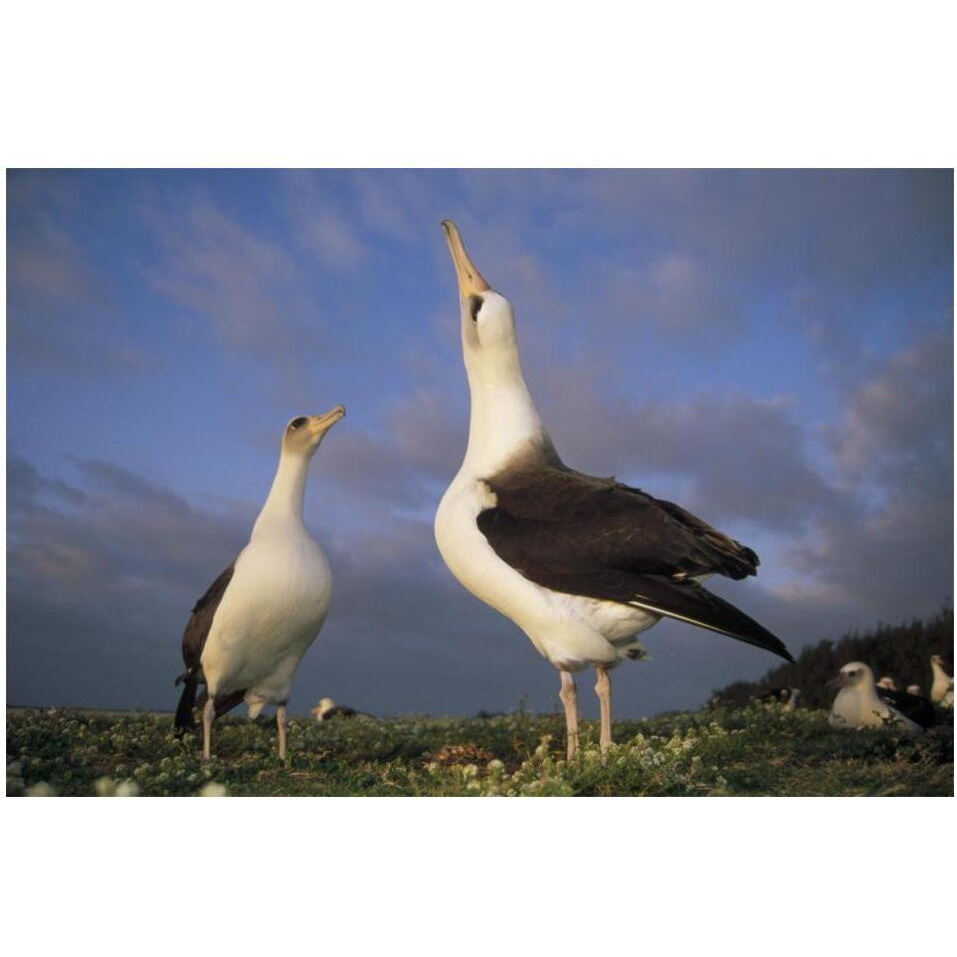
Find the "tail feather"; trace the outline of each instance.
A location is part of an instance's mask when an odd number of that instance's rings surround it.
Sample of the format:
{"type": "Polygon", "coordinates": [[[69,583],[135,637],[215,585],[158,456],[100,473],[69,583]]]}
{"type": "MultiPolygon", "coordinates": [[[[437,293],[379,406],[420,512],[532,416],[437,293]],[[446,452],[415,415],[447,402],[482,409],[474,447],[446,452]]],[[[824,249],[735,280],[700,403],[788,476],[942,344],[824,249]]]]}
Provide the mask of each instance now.
{"type": "Polygon", "coordinates": [[[196,725],[193,711],[196,701],[198,682],[191,674],[183,678],[184,686],[176,712],[174,720],[174,727],[177,734],[181,734],[194,729],[196,725]]]}
{"type": "MultiPolygon", "coordinates": [[[[234,692],[217,695],[214,702],[215,713],[215,717],[218,718],[225,714],[243,702],[246,693],[246,689],[241,689],[234,692]]],[[[198,708],[203,708],[207,702],[208,696],[208,690],[204,684],[199,692],[195,706],[198,708]]]]}

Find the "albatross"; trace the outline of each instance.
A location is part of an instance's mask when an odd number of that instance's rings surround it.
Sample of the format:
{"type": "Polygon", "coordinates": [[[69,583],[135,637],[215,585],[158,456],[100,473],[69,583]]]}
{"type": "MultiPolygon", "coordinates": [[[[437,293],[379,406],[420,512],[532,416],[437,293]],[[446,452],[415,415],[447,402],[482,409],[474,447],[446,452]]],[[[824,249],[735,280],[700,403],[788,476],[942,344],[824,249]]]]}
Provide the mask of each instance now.
{"type": "Polygon", "coordinates": [[[875,682],[872,669],[863,662],[856,661],[843,665],[837,677],[828,683],[840,689],[833,703],[828,723],[833,727],[843,729],[856,729],[866,727],[886,727],[914,735],[920,734],[936,723],[932,705],[926,699],[890,689],[879,687],[875,682]]]}
{"type": "Polygon", "coordinates": [[[182,651],[186,669],[175,682],[185,684],[174,720],[179,734],[195,726],[193,715],[199,685],[205,685],[203,716],[203,760],[210,760],[212,721],[245,700],[250,718],[256,718],[265,705],[276,705],[279,758],[286,761],[287,703],[292,679],[302,658],[319,633],[330,606],[332,580],[328,560],[303,523],[302,514],[308,465],[328,431],[346,414],[341,404],[323,415],[297,416],[284,427],[278,467],[269,494],[255,523],[248,544],[195,604],[182,636],[182,651]]]}
{"type": "Polygon", "coordinates": [[[931,699],[934,703],[946,708],[954,708],[954,680],[943,667],[944,663],[942,656],[935,654],[930,659],[933,676],[931,691],[931,699]]]}
{"type": "Polygon", "coordinates": [[[468,591],[516,623],[543,657],[558,670],[567,731],[567,758],[574,756],[578,743],[576,672],[593,666],[601,714],[600,748],[604,754],[612,743],[610,670],[624,660],[642,658],[644,651],[636,636],[666,616],[763,648],[791,662],[791,654],[776,636],[726,601],[706,590],[699,581],[715,573],[739,580],[756,573],[758,555],[679,506],[609,478],[596,478],[571,469],[560,458],[533,401],[522,375],[512,305],[485,280],[469,258],[455,224],[442,222],[457,278],[460,303],[462,348],[471,398],[469,437],[463,464],[438,505],[434,528],[437,546],[451,573],[468,591]]]}
{"type": "Polygon", "coordinates": [[[339,717],[346,718],[355,716],[360,713],[348,706],[337,704],[331,697],[323,697],[313,709],[309,712],[319,722],[330,720],[339,717]]]}

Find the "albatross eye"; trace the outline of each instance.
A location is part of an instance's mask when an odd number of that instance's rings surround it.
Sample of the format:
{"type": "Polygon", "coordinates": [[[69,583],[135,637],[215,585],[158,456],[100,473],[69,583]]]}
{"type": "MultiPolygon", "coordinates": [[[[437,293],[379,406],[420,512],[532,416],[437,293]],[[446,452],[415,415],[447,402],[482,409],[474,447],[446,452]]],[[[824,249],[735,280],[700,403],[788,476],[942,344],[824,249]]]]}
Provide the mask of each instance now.
{"type": "Polygon", "coordinates": [[[292,421],[289,426],[289,431],[295,430],[299,428],[307,422],[307,416],[299,416],[292,421]]]}
{"type": "Polygon", "coordinates": [[[477,322],[478,314],[484,302],[481,296],[473,295],[469,297],[469,306],[471,317],[473,322],[477,322]]]}

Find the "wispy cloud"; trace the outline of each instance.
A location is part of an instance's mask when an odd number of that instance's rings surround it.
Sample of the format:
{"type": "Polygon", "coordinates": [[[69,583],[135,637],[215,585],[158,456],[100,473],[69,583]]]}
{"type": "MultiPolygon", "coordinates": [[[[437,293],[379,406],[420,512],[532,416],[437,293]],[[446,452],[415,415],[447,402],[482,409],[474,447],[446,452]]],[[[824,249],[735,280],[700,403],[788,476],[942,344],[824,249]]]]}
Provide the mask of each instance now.
{"type": "Polygon", "coordinates": [[[337,201],[322,189],[318,175],[311,171],[294,171],[283,175],[285,193],[284,206],[298,240],[302,247],[322,265],[337,268],[351,268],[357,266],[367,255],[366,248],[349,219],[340,211],[337,201]]]}
{"type": "Polygon", "coordinates": [[[76,197],[68,182],[56,177],[43,177],[20,171],[8,175],[7,317],[9,345],[14,356],[60,374],[90,378],[105,374],[136,375],[155,369],[153,358],[130,340],[128,324],[117,306],[109,280],[95,267],[67,222],[75,211],[76,197]]]}
{"type": "Polygon", "coordinates": [[[240,350],[267,354],[291,345],[300,322],[289,301],[296,274],[295,263],[286,251],[273,242],[240,225],[207,200],[199,199],[176,211],[154,207],[143,208],[143,217],[161,251],[161,262],[146,271],[155,289],[208,320],[225,343],[240,350]]]}

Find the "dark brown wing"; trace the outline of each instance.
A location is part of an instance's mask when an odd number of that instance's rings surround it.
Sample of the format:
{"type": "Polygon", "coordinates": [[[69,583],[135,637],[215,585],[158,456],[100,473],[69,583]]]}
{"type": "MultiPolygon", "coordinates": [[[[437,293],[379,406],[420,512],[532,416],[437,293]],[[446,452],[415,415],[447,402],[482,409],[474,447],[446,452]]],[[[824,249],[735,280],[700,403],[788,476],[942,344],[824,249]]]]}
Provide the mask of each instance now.
{"type": "Polygon", "coordinates": [[[198,674],[200,670],[201,657],[210,629],[212,622],[221,600],[233,576],[235,564],[231,564],[213,583],[206,592],[195,604],[182,636],[182,652],[186,671],[176,679],[176,684],[198,674]]]}
{"type": "MultiPolygon", "coordinates": [[[[174,726],[178,735],[195,728],[194,707],[205,704],[206,692],[204,687],[197,700],[200,684],[206,683],[201,666],[202,653],[216,612],[234,573],[234,563],[229,566],[213,583],[207,591],[195,604],[182,636],[182,652],[186,670],[176,678],[175,685],[184,684],[174,719],[174,726]]],[[[243,701],[245,689],[217,697],[215,702],[217,718],[243,701]]]]}
{"type": "Polygon", "coordinates": [[[558,467],[547,466],[519,472],[504,472],[485,481],[496,497],[496,506],[479,513],[478,526],[498,555],[527,578],[552,590],[635,605],[729,635],[792,660],[783,643],[751,618],[690,579],[694,576],[719,573],[737,580],[756,573],[758,555],[681,508],[610,479],[594,478],[558,467]]]}
{"type": "Polygon", "coordinates": [[[482,532],[510,542],[513,555],[534,566],[558,569],[605,568],[677,578],[716,573],[739,579],[756,573],[758,555],[680,507],[610,479],[593,478],[564,468],[545,467],[516,473],[503,473],[485,481],[497,498],[497,507],[483,512],[479,519],[482,532]]]}
{"type": "Polygon", "coordinates": [[[878,686],[876,690],[878,695],[883,701],[897,710],[904,716],[927,730],[936,725],[936,714],[932,703],[925,697],[904,692],[896,691],[878,686]]]}

